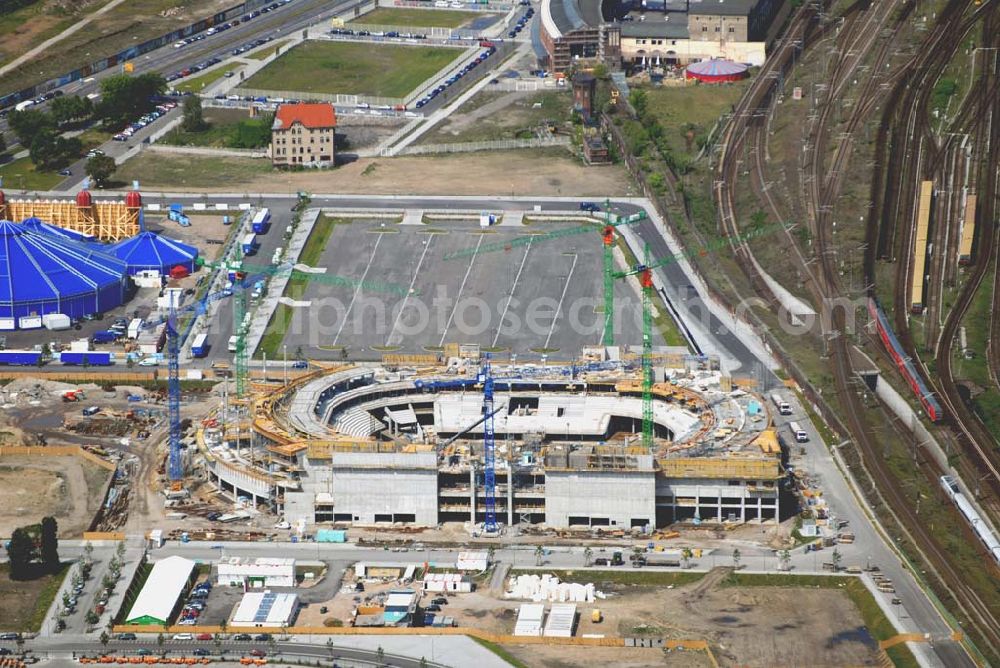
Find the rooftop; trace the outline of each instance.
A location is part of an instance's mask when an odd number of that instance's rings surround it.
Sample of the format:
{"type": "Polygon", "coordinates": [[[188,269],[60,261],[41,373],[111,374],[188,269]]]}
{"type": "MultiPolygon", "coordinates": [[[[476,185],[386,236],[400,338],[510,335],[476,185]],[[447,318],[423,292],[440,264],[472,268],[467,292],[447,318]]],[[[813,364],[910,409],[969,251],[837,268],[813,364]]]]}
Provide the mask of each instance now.
{"type": "Polygon", "coordinates": [[[278,130],[290,128],[293,124],[298,123],[309,129],[331,128],[336,126],[336,115],[333,105],[328,103],[297,103],[293,104],[281,104],[277,110],[272,128],[278,130]]]}
{"type": "Polygon", "coordinates": [[[178,556],[170,556],[165,559],[155,562],[127,617],[125,622],[152,620],[167,621],[177,601],[184,589],[195,567],[194,561],[178,556]]]}

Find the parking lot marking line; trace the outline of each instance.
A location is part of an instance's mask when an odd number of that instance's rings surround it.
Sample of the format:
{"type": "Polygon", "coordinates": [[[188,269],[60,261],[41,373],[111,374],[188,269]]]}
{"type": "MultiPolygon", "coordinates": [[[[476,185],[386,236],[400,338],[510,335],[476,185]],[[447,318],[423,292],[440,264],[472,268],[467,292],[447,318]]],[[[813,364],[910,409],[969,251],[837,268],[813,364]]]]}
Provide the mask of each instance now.
{"type": "Polygon", "coordinates": [[[384,235],[378,234],[377,238],[370,257],[359,283],[352,296],[352,298],[344,314],[344,318],[332,343],[336,345],[340,335],[349,318],[349,315],[370,269],[373,263],[379,244],[384,235]]]}
{"type": "Polygon", "coordinates": [[[449,329],[459,305],[461,296],[474,264],[480,247],[486,235],[480,235],[478,242],[471,257],[467,269],[455,300],[455,303],[444,328],[438,345],[443,347],[448,329],[449,329]]]}
{"type": "Polygon", "coordinates": [[[531,249],[532,239],[529,239],[521,262],[518,271],[510,288],[509,295],[499,320],[499,325],[496,330],[496,334],[492,343],[492,347],[496,346],[502,329],[505,316],[517,286],[520,277],[531,249]]]}
{"type": "Polygon", "coordinates": [[[561,313],[562,305],[578,260],[578,255],[574,253],[571,267],[566,279],[562,293],[547,336],[543,347],[548,348],[551,337],[553,334],[555,326],[561,313]]]}
{"type": "Polygon", "coordinates": [[[391,340],[400,319],[406,307],[409,298],[413,291],[421,267],[425,257],[433,242],[435,235],[431,235],[425,240],[424,249],[419,259],[406,295],[394,321],[392,327],[386,340],[386,346],[391,345],[391,340]]]}

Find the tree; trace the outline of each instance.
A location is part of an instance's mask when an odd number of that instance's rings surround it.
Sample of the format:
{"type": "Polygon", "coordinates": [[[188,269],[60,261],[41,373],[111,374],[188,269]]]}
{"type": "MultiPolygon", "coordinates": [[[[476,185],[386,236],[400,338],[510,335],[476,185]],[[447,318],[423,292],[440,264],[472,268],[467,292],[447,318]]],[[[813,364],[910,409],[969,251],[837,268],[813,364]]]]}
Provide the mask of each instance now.
{"type": "Polygon", "coordinates": [[[788,571],[791,558],[790,550],[785,549],[785,550],[780,551],[778,557],[784,571],[788,571]]]}
{"type": "Polygon", "coordinates": [[[3,152],[7,150],[7,145],[6,140],[3,134],[1,132],[0,134],[0,152],[3,152]]]}
{"type": "Polygon", "coordinates": [[[537,545],[534,553],[536,562],[536,566],[541,567],[545,551],[542,545],[537,545]]]}
{"type": "Polygon", "coordinates": [[[109,642],[110,638],[106,631],[102,631],[101,636],[100,634],[99,640],[102,645],[106,647],[109,642]]]}
{"type": "Polygon", "coordinates": [[[183,104],[183,110],[182,129],[187,132],[201,132],[207,128],[207,124],[204,119],[201,100],[199,96],[192,95],[186,97],[183,104]]]}
{"type": "Polygon", "coordinates": [[[146,73],[134,77],[123,74],[107,77],[101,81],[101,99],[95,108],[94,115],[108,126],[119,127],[133,121],[154,107],[152,97],[162,94],[166,89],[166,80],[158,73],[146,73]]]}
{"type": "Polygon", "coordinates": [[[842,559],[842,555],[836,547],[832,553],[831,558],[834,568],[835,572],[839,571],[840,563],[842,559]]]}
{"type": "Polygon", "coordinates": [[[646,91],[639,89],[633,89],[630,94],[629,100],[636,113],[637,116],[640,120],[644,118],[648,109],[648,97],[646,91]]]}
{"type": "Polygon", "coordinates": [[[383,666],[384,664],[385,653],[383,647],[379,645],[376,651],[376,661],[378,666],[383,666]]]}
{"type": "Polygon", "coordinates": [[[31,574],[31,563],[34,558],[34,543],[25,528],[18,528],[13,531],[7,551],[10,565],[10,579],[15,580],[27,580],[31,574]]]}
{"type": "Polygon", "coordinates": [[[55,131],[55,123],[50,115],[39,110],[26,109],[21,111],[12,111],[8,117],[8,124],[23,146],[30,147],[36,135],[44,131],[55,131]]]}
{"type": "Polygon", "coordinates": [[[584,557],[585,567],[590,567],[592,564],[593,555],[593,551],[591,547],[587,546],[584,551],[584,557]]]}
{"type": "Polygon", "coordinates": [[[61,564],[58,553],[58,524],[54,517],[48,516],[43,518],[41,523],[40,554],[43,566],[46,571],[50,573],[56,573],[59,571],[61,564]]]}
{"type": "Polygon", "coordinates": [[[165,642],[165,637],[163,633],[159,633],[156,640],[158,646],[162,646],[165,642]]]}
{"type": "Polygon", "coordinates": [[[85,172],[94,182],[98,186],[103,186],[114,173],[117,166],[114,159],[109,156],[103,155],[97,155],[88,159],[85,165],[85,172]]]}
{"type": "Polygon", "coordinates": [[[419,663],[419,668],[428,668],[428,663],[425,657],[422,656],[419,663]]]}
{"type": "Polygon", "coordinates": [[[77,96],[61,96],[53,99],[49,105],[49,112],[54,122],[59,125],[74,121],[85,119],[93,113],[93,104],[89,98],[77,96]]]}
{"type": "Polygon", "coordinates": [[[738,570],[740,566],[741,554],[740,550],[738,548],[733,550],[732,557],[733,562],[734,566],[734,569],[738,570]]]}
{"type": "Polygon", "coordinates": [[[92,561],[93,545],[88,541],[83,545],[84,561],[86,563],[92,561]]]}
{"type": "Polygon", "coordinates": [[[79,155],[82,150],[82,144],[77,137],[66,138],[59,136],[52,130],[46,129],[36,134],[30,144],[29,153],[32,161],[39,167],[43,169],[49,169],[65,165],[79,155]]]}
{"type": "Polygon", "coordinates": [[[690,547],[686,547],[682,549],[681,555],[683,563],[684,568],[686,569],[690,567],[690,562],[693,556],[693,552],[690,547]]]}
{"type": "Polygon", "coordinates": [[[99,620],[99,616],[92,610],[88,610],[85,616],[85,620],[86,624],[91,625],[96,624],[99,620]]]}

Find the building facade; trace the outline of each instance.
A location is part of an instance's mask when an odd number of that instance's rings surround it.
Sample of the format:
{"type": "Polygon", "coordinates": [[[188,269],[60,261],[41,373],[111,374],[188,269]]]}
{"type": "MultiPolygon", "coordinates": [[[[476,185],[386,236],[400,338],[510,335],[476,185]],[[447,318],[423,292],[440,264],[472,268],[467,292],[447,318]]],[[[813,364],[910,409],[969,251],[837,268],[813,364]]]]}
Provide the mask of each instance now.
{"type": "Polygon", "coordinates": [[[332,166],[335,161],[335,139],[336,115],[333,105],[326,103],[298,103],[280,105],[274,118],[270,151],[273,166],[300,166],[323,167],[332,166]]]}

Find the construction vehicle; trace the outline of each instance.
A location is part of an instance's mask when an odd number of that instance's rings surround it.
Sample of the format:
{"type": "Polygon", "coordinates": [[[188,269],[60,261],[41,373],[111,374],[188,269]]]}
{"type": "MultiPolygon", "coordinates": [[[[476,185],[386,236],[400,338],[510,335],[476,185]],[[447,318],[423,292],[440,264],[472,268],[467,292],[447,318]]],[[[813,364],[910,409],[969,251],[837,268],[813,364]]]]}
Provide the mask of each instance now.
{"type": "Polygon", "coordinates": [[[600,609],[594,608],[596,609],[592,609],[591,616],[591,623],[600,623],[604,620],[600,609]]]}

